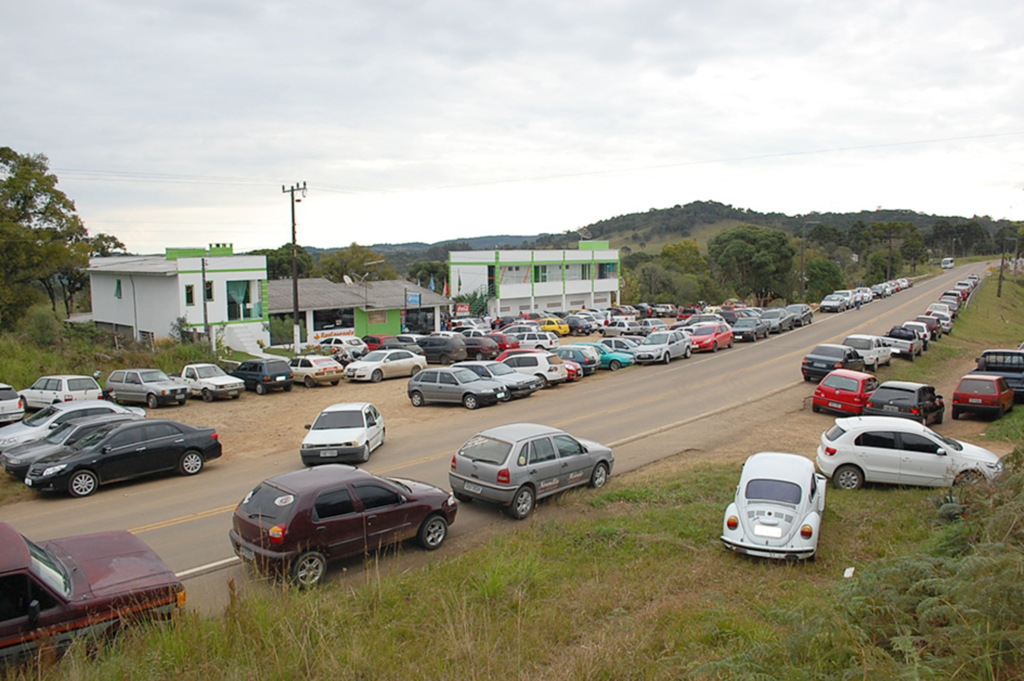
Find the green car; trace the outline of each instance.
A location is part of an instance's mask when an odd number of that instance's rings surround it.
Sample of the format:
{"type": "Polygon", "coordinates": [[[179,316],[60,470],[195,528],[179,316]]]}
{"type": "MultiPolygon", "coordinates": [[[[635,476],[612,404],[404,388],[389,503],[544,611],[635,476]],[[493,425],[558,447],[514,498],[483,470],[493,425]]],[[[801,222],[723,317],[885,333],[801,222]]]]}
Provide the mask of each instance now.
{"type": "Polygon", "coordinates": [[[574,343],[571,345],[591,347],[597,349],[600,355],[600,367],[604,369],[608,369],[612,371],[618,370],[619,368],[633,365],[636,362],[634,356],[624,353],[613,351],[603,345],[596,343],[574,343]]]}

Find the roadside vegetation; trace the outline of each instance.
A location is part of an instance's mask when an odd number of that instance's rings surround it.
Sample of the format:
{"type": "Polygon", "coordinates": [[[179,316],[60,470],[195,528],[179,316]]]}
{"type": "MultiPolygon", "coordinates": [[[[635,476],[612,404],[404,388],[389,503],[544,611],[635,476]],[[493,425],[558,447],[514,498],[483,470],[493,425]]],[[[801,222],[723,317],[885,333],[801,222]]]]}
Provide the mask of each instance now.
{"type": "MultiPolygon", "coordinates": [[[[11,679],[329,678],[390,679],[595,679],[1017,679],[1024,675],[1024,580],[1024,469],[1020,450],[1006,458],[1007,473],[995,482],[948,490],[871,486],[851,493],[830,488],[818,560],[799,564],[753,560],[724,551],[718,539],[724,509],[734,492],[739,466],[696,464],[667,475],[663,469],[643,470],[611,481],[605,489],[569,493],[552,501],[550,519],[539,518],[464,554],[429,561],[424,568],[393,575],[387,555],[370,558],[367,571],[307,593],[269,582],[236,594],[223,616],[204,619],[190,612],[168,624],[134,628],[99,651],[78,649],[61,662],[8,672],[11,679]]],[[[1024,287],[1004,282],[1003,298],[995,298],[995,281],[984,285],[953,331],[916,362],[894,362],[895,376],[925,379],[945,361],[972,357],[984,347],[1015,346],[1024,335],[1024,287]]]]}

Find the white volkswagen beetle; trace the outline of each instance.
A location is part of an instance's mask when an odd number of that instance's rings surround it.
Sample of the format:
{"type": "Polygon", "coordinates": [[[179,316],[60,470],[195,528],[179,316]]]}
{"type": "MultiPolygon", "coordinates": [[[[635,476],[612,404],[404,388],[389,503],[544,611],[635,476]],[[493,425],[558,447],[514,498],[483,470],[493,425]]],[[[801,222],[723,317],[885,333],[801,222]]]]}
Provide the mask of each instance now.
{"type": "Polygon", "coordinates": [[[744,465],[734,500],[728,507],[725,514],[721,539],[727,549],[757,557],[794,560],[812,558],[816,553],[825,501],[826,477],[816,473],[814,463],[809,459],[795,454],[764,452],[749,457],[744,465]]]}

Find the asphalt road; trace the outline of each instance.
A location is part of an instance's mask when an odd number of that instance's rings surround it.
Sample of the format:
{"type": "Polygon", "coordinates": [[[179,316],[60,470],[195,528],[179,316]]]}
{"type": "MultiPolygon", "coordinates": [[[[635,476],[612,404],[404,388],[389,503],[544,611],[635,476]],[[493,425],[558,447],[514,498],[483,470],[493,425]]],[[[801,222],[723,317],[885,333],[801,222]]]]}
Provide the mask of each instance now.
{"type": "MultiPolygon", "coordinates": [[[[614,474],[620,474],[684,450],[705,419],[759,401],[770,414],[773,394],[802,383],[799,361],[818,343],[838,342],[851,333],[880,333],[919,314],[944,291],[971,272],[983,274],[987,265],[980,263],[956,268],[890,297],[841,314],[818,314],[812,325],[719,352],[696,355],[687,360],[623,370],[600,381],[555,387],[558,409],[552,410],[552,400],[520,400],[472,412],[458,407],[428,407],[436,417],[402,430],[389,429],[387,442],[365,467],[375,473],[422,480],[447,489],[448,463],[457,448],[478,430],[513,422],[540,422],[613,446],[616,459],[614,474]]],[[[168,477],[107,487],[85,500],[51,495],[4,507],[0,516],[31,539],[44,539],[114,529],[127,529],[143,537],[187,583],[193,607],[226,603],[226,580],[243,578],[227,539],[231,511],[250,489],[265,478],[302,467],[294,448],[257,459],[214,462],[195,478],[168,477]]],[[[463,504],[450,534],[450,542],[497,522],[508,522],[497,509],[481,504],[463,504]]]]}

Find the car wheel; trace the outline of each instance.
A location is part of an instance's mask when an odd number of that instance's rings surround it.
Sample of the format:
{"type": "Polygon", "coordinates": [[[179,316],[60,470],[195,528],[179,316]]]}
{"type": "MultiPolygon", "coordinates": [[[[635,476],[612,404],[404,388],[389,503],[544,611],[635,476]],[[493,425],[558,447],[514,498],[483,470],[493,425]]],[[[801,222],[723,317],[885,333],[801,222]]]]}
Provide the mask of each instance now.
{"type": "Polygon", "coordinates": [[[885,364],[887,367],[891,366],[892,361],[891,354],[890,354],[885,364]]]}
{"type": "Polygon", "coordinates": [[[717,341],[714,341],[713,344],[711,351],[714,353],[717,353],[719,348],[718,349],[718,345],[717,341]]]}
{"type": "Polygon", "coordinates": [[[667,352],[665,353],[664,353],[661,359],[662,363],[666,364],[670,364],[671,360],[671,355],[667,352]]]}
{"type": "Polygon", "coordinates": [[[451,359],[449,355],[445,354],[442,354],[439,358],[439,363],[442,365],[448,365],[451,363],[451,359]]]}
{"type": "Polygon", "coordinates": [[[756,343],[758,336],[756,332],[751,336],[751,342],[752,342],[756,343]]]}
{"type": "Polygon", "coordinates": [[[957,475],[953,483],[958,486],[972,485],[982,482],[984,478],[983,474],[979,471],[975,469],[970,469],[964,471],[957,475]]]}
{"type": "Polygon", "coordinates": [[[510,401],[512,399],[512,395],[510,390],[506,389],[505,394],[505,395],[501,400],[501,401],[506,402],[510,401]]]}
{"type": "Polygon", "coordinates": [[[336,381],[332,381],[329,383],[333,386],[337,386],[340,382],[340,380],[334,380],[336,381]]]}
{"type": "Polygon", "coordinates": [[[812,411],[815,413],[820,413],[821,411],[821,407],[820,409],[819,405],[815,404],[812,403],[812,411]]]}
{"type": "Polygon", "coordinates": [[[236,400],[240,398],[240,394],[235,394],[231,396],[232,399],[236,399],[236,400]]]}
{"type": "Polygon", "coordinates": [[[193,451],[186,451],[182,456],[179,462],[178,471],[183,475],[190,476],[198,474],[204,468],[204,458],[199,452],[193,451]]]}
{"type": "Polygon", "coordinates": [[[94,493],[98,486],[98,477],[92,471],[86,470],[82,470],[74,473],[68,482],[68,491],[71,496],[76,498],[88,496],[94,493]]]}
{"type": "Polygon", "coordinates": [[[414,365],[411,369],[409,375],[411,377],[415,376],[420,370],[420,368],[418,365],[414,365]]]}
{"type": "Polygon", "coordinates": [[[419,407],[424,404],[424,400],[422,395],[419,391],[415,391],[410,394],[410,398],[411,402],[414,407],[419,407]]]}
{"type": "Polygon", "coordinates": [[[855,490],[860,488],[864,482],[863,474],[857,467],[850,465],[843,465],[836,470],[833,476],[833,484],[840,489],[849,490],[855,490]]]}
{"type": "Polygon", "coordinates": [[[148,394],[146,400],[147,406],[151,409],[156,409],[159,407],[159,403],[155,394],[148,394]]]}
{"type": "Polygon", "coordinates": [[[261,396],[266,394],[267,390],[263,383],[257,383],[255,389],[256,393],[261,396]]]}
{"type": "Polygon", "coordinates": [[[913,362],[914,362],[916,358],[916,354],[912,351],[909,357],[910,361],[913,362]]]}
{"type": "Polygon", "coordinates": [[[418,541],[423,548],[429,551],[437,550],[442,545],[446,538],[448,529],[448,523],[442,516],[434,514],[425,519],[420,528],[418,534],[418,541]]]}
{"type": "Polygon", "coordinates": [[[606,484],[608,477],[608,470],[607,465],[603,462],[599,462],[593,470],[589,485],[591,488],[601,488],[606,484]]]}
{"type": "Polygon", "coordinates": [[[532,488],[528,486],[523,486],[516,492],[512,502],[507,510],[510,516],[517,520],[522,520],[528,517],[534,508],[535,502],[535,494],[532,488]]]}
{"type": "Polygon", "coordinates": [[[996,415],[995,419],[1002,419],[1005,414],[1005,409],[1006,408],[1001,405],[1000,405],[996,415]]]}
{"type": "Polygon", "coordinates": [[[307,551],[296,558],[293,562],[290,571],[291,579],[301,588],[308,588],[316,586],[320,583],[326,571],[327,561],[325,556],[317,551],[307,551]]]}
{"type": "Polygon", "coordinates": [[[291,392],[292,389],[294,385],[293,383],[289,382],[290,383],[286,383],[283,387],[284,392],[291,392]]]}
{"type": "Polygon", "coordinates": [[[480,406],[478,398],[472,394],[466,394],[463,398],[462,402],[464,407],[470,410],[475,410],[480,406]]]}
{"type": "Polygon", "coordinates": [[[951,416],[953,420],[958,420],[958,419],[960,415],[959,411],[955,409],[954,408],[951,412],[951,416]]]}
{"type": "Polygon", "coordinates": [[[618,360],[611,360],[609,364],[609,369],[612,371],[616,371],[621,368],[621,362],[618,360]]]}
{"type": "Polygon", "coordinates": [[[176,399],[178,406],[184,406],[186,402],[186,398],[184,396],[176,399]]]}
{"type": "Polygon", "coordinates": [[[481,352],[477,352],[475,356],[476,361],[483,361],[486,359],[485,354],[481,352]]]}
{"type": "Polygon", "coordinates": [[[303,380],[304,384],[307,388],[314,388],[315,386],[315,381],[310,376],[306,376],[303,380]]]}
{"type": "Polygon", "coordinates": [[[361,463],[365,463],[369,460],[371,451],[370,447],[369,442],[366,442],[363,447],[362,451],[360,454],[359,460],[361,463]]]}
{"type": "Polygon", "coordinates": [[[201,397],[203,401],[208,403],[213,401],[214,397],[212,393],[208,388],[204,388],[201,393],[201,397]]]}
{"type": "Polygon", "coordinates": [[[383,379],[383,372],[379,369],[375,369],[371,375],[371,382],[378,383],[383,379]]]}
{"type": "Polygon", "coordinates": [[[687,346],[683,355],[684,359],[686,359],[690,358],[692,354],[692,350],[690,346],[687,346]]]}
{"type": "Polygon", "coordinates": [[[730,338],[727,348],[731,349],[733,346],[733,340],[734,339],[730,338]]]}
{"type": "Polygon", "coordinates": [[[939,411],[934,421],[933,420],[933,424],[938,425],[943,423],[944,417],[944,409],[943,411],[939,411]]]}

